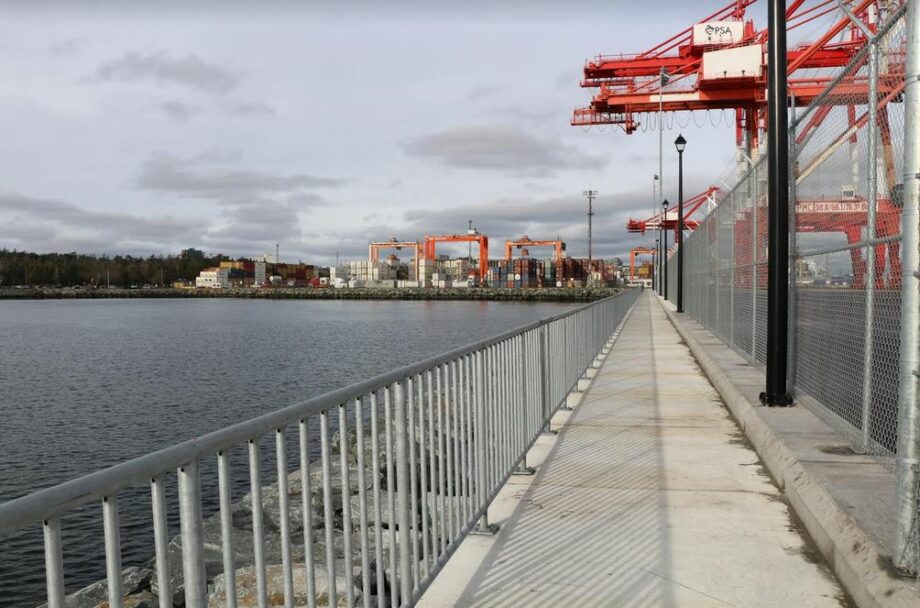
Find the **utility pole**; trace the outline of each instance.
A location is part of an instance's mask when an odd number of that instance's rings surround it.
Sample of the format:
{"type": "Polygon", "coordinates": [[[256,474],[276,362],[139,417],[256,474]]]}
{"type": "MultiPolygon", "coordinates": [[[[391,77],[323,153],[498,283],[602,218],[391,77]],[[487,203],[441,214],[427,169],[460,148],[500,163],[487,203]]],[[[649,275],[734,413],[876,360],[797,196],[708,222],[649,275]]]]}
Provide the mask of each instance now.
{"type": "Polygon", "coordinates": [[[592,244],[592,219],[594,214],[593,209],[593,200],[597,197],[598,191],[590,189],[583,191],[583,195],[587,197],[588,201],[588,249],[589,271],[589,282],[590,280],[590,274],[593,269],[592,244]]]}

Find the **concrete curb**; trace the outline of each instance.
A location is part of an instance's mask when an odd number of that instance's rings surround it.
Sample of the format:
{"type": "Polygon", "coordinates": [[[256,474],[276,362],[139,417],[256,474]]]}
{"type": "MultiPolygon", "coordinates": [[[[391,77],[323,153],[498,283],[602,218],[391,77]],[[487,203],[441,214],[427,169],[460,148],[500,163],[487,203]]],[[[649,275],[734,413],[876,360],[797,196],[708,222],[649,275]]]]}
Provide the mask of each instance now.
{"type": "Polygon", "coordinates": [[[860,608],[915,608],[920,605],[920,590],[913,580],[900,577],[893,571],[890,559],[882,550],[817,480],[812,477],[767,423],[757,413],[758,404],[752,404],[733,383],[676,315],[654,296],[720,395],[780,488],[786,495],[790,504],[843,586],[860,608]]]}

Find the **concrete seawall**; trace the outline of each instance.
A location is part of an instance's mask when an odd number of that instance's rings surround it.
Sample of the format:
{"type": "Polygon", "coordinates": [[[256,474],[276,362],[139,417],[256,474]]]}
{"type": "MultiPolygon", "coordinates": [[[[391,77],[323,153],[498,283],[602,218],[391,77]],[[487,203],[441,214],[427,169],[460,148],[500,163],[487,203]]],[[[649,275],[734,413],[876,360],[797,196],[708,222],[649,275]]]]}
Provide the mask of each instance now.
{"type": "Polygon", "coordinates": [[[452,300],[542,302],[590,302],[614,295],[621,290],[614,288],[554,288],[538,289],[465,288],[447,289],[421,288],[386,289],[356,288],[352,289],[270,288],[192,289],[157,288],[153,289],[80,289],[56,288],[12,289],[0,289],[0,300],[73,299],[173,298],[228,298],[330,300],[452,300]]]}

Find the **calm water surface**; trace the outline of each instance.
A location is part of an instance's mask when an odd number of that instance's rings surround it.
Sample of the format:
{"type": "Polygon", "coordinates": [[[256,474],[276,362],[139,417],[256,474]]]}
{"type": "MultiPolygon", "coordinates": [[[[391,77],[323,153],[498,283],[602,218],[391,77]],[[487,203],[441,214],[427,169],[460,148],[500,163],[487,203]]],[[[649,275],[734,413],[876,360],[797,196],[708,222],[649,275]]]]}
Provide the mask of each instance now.
{"type": "MultiPolygon", "coordinates": [[[[380,373],[570,308],[570,304],[473,302],[342,302],[199,299],[191,300],[103,300],[0,302],[0,427],[4,444],[0,452],[0,502],[162,448],[380,373]]],[[[0,606],[33,606],[45,599],[40,529],[34,529],[0,541],[0,606]]],[[[104,576],[100,509],[93,505],[63,521],[68,592],[104,576]]],[[[153,553],[148,541],[149,497],[144,490],[121,497],[126,566],[145,562],[153,553]]]]}

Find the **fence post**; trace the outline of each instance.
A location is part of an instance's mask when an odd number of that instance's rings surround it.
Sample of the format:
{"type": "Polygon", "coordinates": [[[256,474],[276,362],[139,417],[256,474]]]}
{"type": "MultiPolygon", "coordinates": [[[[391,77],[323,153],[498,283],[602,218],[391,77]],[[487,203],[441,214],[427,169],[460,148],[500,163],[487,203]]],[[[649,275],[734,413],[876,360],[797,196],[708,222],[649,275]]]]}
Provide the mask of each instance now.
{"type": "Polygon", "coordinates": [[[730,293],[729,334],[729,346],[733,351],[735,347],[734,332],[735,297],[735,283],[736,279],[735,266],[736,243],[735,236],[736,215],[735,198],[737,187],[731,191],[730,198],[731,214],[730,218],[731,238],[731,245],[730,249],[731,255],[729,259],[730,273],[730,293]]]}
{"type": "Polygon", "coordinates": [[[791,169],[788,176],[788,212],[789,216],[788,229],[788,258],[787,263],[789,280],[788,299],[787,350],[787,388],[791,399],[794,395],[797,364],[796,350],[797,344],[797,291],[795,277],[795,266],[797,258],[797,247],[796,234],[797,226],[796,205],[797,199],[795,169],[797,162],[797,151],[796,136],[797,124],[795,108],[795,98],[793,94],[792,101],[793,120],[789,129],[789,145],[788,156],[791,169]]]}
{"type": "Polygon", "coordinates": [[[871,421],[870,412],[872,396],[872,376],[874,341],[874,306],[876,282],[875,253],[877,198],[877,114],[878,96],[877,92],[878,72],[878,40],[874,38],[869,41],[869,75],[868,112],[869,116],[867,128],[868,146],[867,218],[866,235],[866,267],[864,271],[865,283],[865,313],[863,383],[862,408],[862,448],[865,453],[869,451],[871,436],[871,421]]]}
{"type": "Polygon", "coordinates": [[[757,203],[759,183],[759,165],[753,165],[752,169],[749,173],[749,179],[753,181],[753,193],[751,197],[752,220],[752,249],[751,284],[750,289],[752,301],[751,338],[750,354],[752,363],[756,362],[757,312],[757,297],[758,269],[757,263],[758,247],[758,215],[759,213],[757,203]]]}
{"type": "Polygon", "coordinates": [[[907,45],[904,112],[905,116],[903,205],[901,219],[902,241],[901,321],[901,337],[899,361],[899,379],[896,471],[897,475],[896,518],[893,553],[894,566],[903,572],[916,573],[918,569],[917,525],[918,467],[920,460],[920,405],[918,401],[918,374],[920,346],[920,237],[920,135],[920,8],[917,2],[909,2],[906,15],[907,45]]]}

